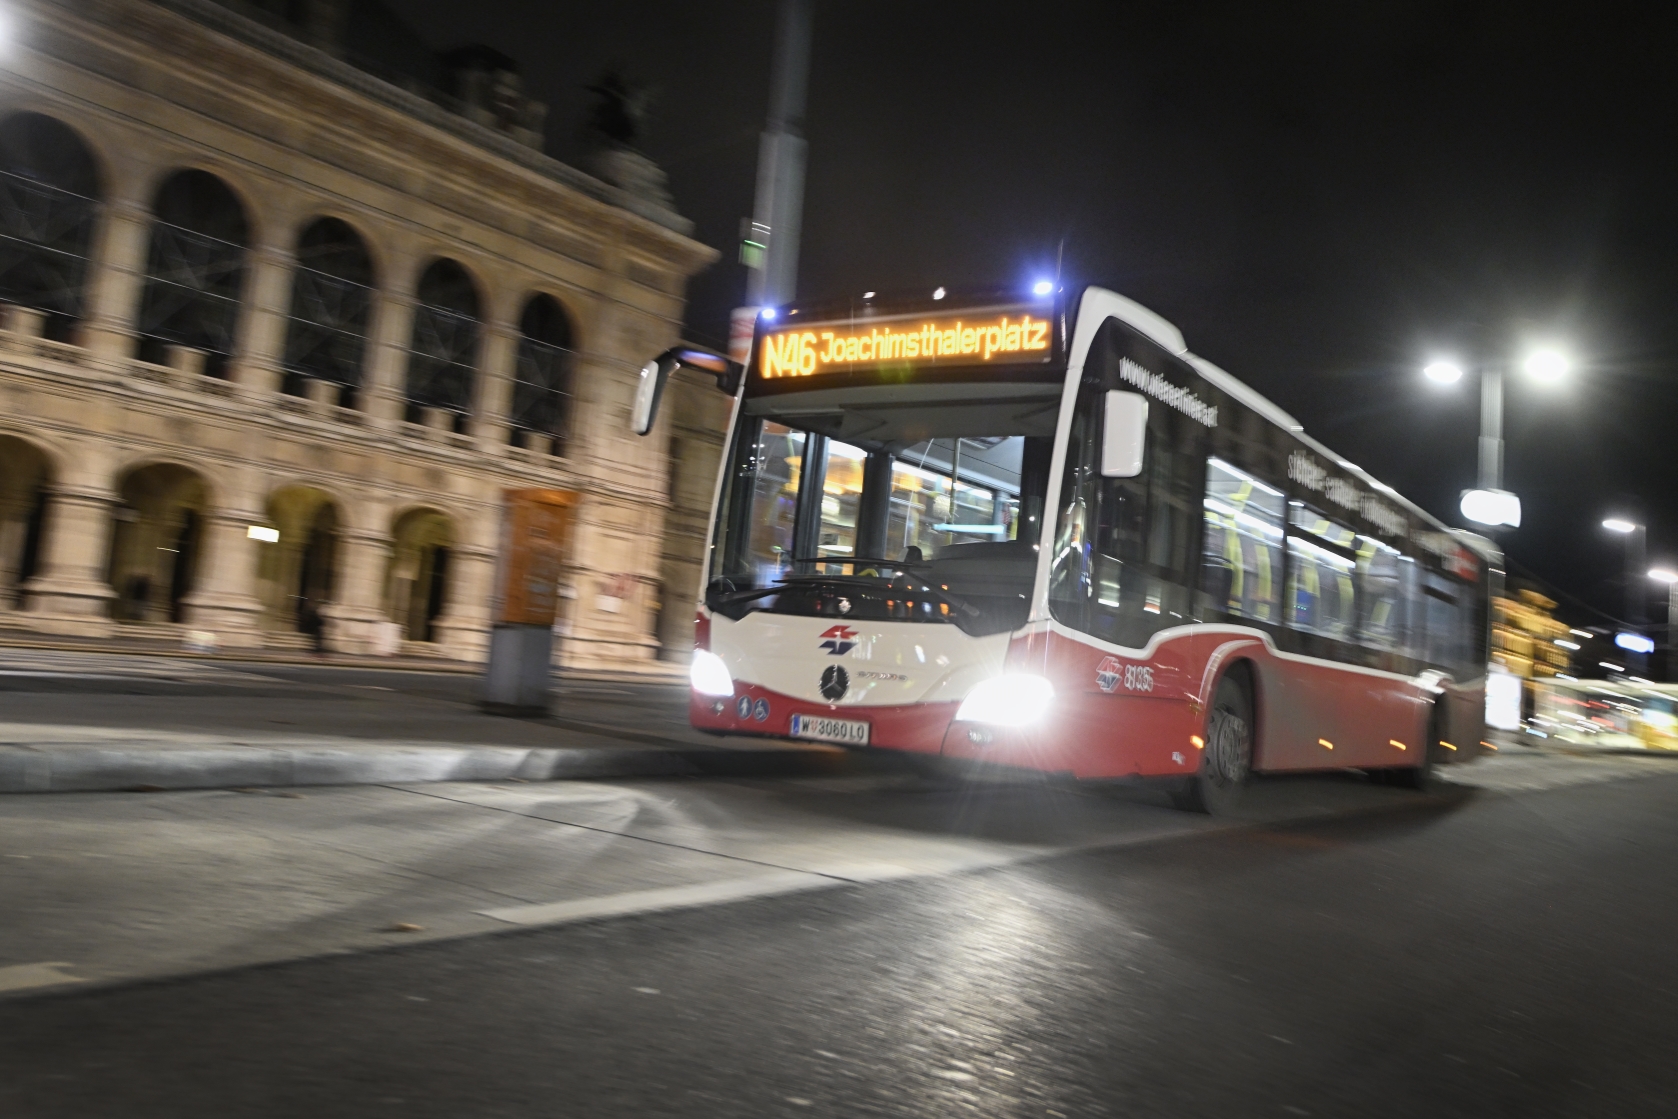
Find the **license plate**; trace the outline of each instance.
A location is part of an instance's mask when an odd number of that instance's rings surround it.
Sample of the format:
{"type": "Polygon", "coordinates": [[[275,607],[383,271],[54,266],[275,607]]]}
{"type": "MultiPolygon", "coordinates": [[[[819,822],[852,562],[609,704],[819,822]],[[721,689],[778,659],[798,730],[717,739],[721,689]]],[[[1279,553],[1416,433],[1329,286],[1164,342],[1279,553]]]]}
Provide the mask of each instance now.
{"type": "Polygon", "coordinates": [[[865,746],[869,743],[870,725],[867,721],[844,720],[815,716],[794,714],[791,718],[791,736],[795,738],[832,742],[848,745],[865,746]]]}

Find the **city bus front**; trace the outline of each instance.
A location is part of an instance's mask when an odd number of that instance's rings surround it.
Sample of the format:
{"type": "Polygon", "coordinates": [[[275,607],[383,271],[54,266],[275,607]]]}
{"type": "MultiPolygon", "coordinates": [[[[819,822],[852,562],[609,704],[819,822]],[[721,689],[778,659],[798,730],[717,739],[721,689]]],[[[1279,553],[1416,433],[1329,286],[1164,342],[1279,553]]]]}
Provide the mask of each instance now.
{"type": "Polygon", "coordinates": [[[761,317],[738,402],[715,505],[692,676],[691,720],[699,729],[938,753],[957,718],[992,728],[1031,720],[1050,698],[1046,680],[1005,670],[1010,639],[1030,613],[1050,463],[1066,373],[1062,334],[1053,300],[992,299],[895,304],[874,300],[790,308],[761,317]]]}

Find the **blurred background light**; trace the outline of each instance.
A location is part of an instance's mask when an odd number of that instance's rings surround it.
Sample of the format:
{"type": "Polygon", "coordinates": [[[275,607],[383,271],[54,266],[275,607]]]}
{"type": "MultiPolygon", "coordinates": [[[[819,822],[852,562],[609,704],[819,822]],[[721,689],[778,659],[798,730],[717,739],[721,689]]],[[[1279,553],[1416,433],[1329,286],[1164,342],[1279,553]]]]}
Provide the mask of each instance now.
{"type": "Polygon", "coordinates": [[[1569,364],[1566,358],[1556,350],[1547,348],[1534,351],[1526,359],[1523,366],[1525,372],[1534,379],[1545,382],[1559,381],[1569,371],[1569,364]]]}

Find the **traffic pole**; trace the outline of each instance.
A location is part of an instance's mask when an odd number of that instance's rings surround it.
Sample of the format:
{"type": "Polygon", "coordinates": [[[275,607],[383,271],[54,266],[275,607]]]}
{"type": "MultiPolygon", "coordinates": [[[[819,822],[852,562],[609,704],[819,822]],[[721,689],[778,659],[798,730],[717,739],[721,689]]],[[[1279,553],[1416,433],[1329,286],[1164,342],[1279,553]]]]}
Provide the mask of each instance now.
{"type": "Polygon", "coordinates": [[[781,0],[772,68],[768,123],[760,138],[759,158],[753,215],[742,245],[742,259],[748,266],[747,302],[753,307],[776,306],[791,300],[795,293],[807,147],[804,129],[813,18],[813,0],[781,0]]]}

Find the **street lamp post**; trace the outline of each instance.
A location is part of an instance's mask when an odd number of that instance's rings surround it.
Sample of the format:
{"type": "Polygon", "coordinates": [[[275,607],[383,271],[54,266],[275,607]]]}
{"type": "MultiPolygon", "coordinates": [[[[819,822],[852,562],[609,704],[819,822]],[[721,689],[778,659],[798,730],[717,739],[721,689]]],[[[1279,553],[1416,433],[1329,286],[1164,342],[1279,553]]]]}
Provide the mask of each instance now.
{"type": "Polygon", "coordinates": [[[803,135],[814,12],[813,0],[781,0],[776,32],[776,51],[772,62],[769,120],[761,136],[754,208],[747,244],[757,248],[746,260],[749,266],[747,302],[754,307],[773,307],[792,299],[796,282],[807,145],[803,135]]]}
{"type": "Polygon", "coordinates": [[[1640,632],[1645,624],[1645,587],[1642,581],[1646,560],[1646,526],[1618,517],[1609,517],[1602,522],[1602,527],[1623,536],[1625,541],[1625,611],[1627,624],[1633,632],[1640,632]]]}
{"type": "Polygon", "coordinates": [[[1501,491],[1503,487],[1504,443],[1503,438],[1503,374],[1501,368],[1492,365],[1481,372],[1481,414],[1480,435],[1478,443],[1479,489],[1490,491],[1501,491]]]}
{"type": "Polygon", "coordinates": [[[1667,585],[1668,591],[1667,616],[1666,626],[1667,632],[1667,683],[1678,683],[1678,571],[1664,568],[1657,568],[1647,571],[1648,578],[1667,585]]]}
{"type": "MultiPolygon", "coordinates": [[[[1463,516],[1489,527],[1519,527],[1521,513],[1519,499],[1503,488],[1504,458],[1503,420],[1504,366],[1498,363],[1482,363],[1478,368],[1481,392],[1480,433],[1478,444],[1478,488],[1464,493],[1462,500],[1463,516]]],[[[1531,353],[1522,364],[1523,371],[1534,380],[1550,383],[1558,381],[1568,372],[1568,360],[1555,350],[1541,349],[1531,353]]],[[[1454,362],[1441,360],[1429,364],[1422,370],[1428,379],[1443,386],[1462,380],[1464,370],[1454,362]]]]}

